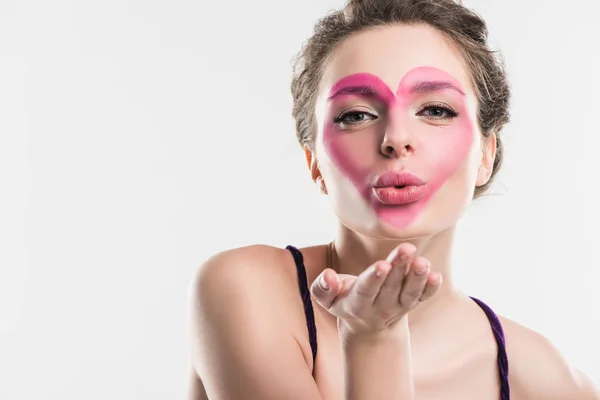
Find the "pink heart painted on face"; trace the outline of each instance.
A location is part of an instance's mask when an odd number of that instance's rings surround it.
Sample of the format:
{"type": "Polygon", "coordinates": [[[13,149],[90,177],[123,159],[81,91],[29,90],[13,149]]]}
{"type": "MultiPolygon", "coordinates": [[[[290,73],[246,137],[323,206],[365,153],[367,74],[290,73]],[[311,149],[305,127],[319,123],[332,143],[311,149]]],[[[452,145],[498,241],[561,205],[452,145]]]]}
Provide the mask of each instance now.
{"type": "MultiPolygon", "coordinates": [[[[469,154],[474,132],[468,113],[465,93],[458,81],[445,71],[432,67],[419,67],[409,71],[401,80],[395,95],[378,76],[366,73],[354,74],[343,78],[334,85],[327,100],[323,136],[325,150],[335,165],[351,182],[380,218],[400,229],[410,225],[445,181],[455,173],[469,154]],[[402,205],[391,205],[374,186],[378,177],[389,171],[395,171],[418,178],[426,184],[416,189],[419,195],[402,205]],[[348,112],[373,114],[377,114],[373,121],[344,128],[338,117],[348,112]],[[398,154],[386,155],[381,151],[382,140],[393,144],[398,154]],[[437,118],[426,113],[432,110],[442,111],[448,118],[437,118]]],[[[396,199],[401,191],[386,189],[396,199]]]]}

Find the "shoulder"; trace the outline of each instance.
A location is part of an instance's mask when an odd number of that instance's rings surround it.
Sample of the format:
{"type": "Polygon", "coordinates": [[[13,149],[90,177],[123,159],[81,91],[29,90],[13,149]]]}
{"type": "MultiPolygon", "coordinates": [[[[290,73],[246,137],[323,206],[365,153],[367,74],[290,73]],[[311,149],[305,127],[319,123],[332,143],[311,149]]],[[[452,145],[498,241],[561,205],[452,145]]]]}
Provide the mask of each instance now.
{"type": "Polygon", "coordinates": [[[225,284],[248,283],[260,284],[265,280],[269,282],[280,280],[288,282],[290,277],[294,277],[292,268],[285,268],[293,263],[289,250],[266,245],[252,245],[249,246],[226,250],[218,253],[209,258],[198,267],[193,278],[191,290],[210,290],[214,285],[225,284]]]}
{"type": "Polygon", "coordinates": [[[524,399],[568,400],[572,399],[589,400],[600,400],[600,394],[587,377],[568,363],[557,348],[550,340],[541,334],[513,321],[500,317],[505,332],[507,353],[509,361],[509,375],[511,391],[515,398],[524,399]]]}
{"type": "Polygon", "coordinates": [[[225,306],[251,305],[258,306],[269,305],[263,310],[272,311],[280,309],[290,302],[294,303],[299,299],[296,273],[293,263],[293,258],[288,250],[266,245],[252,245],[228,250],[215,254],[204,262],[198,267],[190,284],[189,293],[190,298],[194,301],[192,305],[197,306],[196,311],[223,311],[225,306]]]}

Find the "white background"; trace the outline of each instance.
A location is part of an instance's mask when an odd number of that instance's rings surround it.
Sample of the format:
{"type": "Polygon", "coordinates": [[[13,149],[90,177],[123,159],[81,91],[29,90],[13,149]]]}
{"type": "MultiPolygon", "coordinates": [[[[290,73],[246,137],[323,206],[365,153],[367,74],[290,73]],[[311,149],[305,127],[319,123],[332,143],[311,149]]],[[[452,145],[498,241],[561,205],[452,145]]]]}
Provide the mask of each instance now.
{"type": "MultiPolygon", "coordinates": [[[[291,60],[319,16],[342,5],[342,0],[292,0],[217,1],[194,0],[0,1],[0,399],[7,400],[183,399],[188,379],[186,296],[191,274],[203,260],[219,250],[254,243],[301,246],[331,240],[334,215],[311,182],[294,131],[289,90],[291,60]]],[[[506,163],[492,194],[476,202],[460,227],[455,262],[456,279],[467,293],[481,297],[499,313],[548,335],[569,360],[600,385],[600,337],[598,235],[600,197],[597,158],[600,148],[600,57],[599,1],[466,0],[487,19],[496,45],[505,55],[514,92],[513,121],[505,130],[506,163]]]]}

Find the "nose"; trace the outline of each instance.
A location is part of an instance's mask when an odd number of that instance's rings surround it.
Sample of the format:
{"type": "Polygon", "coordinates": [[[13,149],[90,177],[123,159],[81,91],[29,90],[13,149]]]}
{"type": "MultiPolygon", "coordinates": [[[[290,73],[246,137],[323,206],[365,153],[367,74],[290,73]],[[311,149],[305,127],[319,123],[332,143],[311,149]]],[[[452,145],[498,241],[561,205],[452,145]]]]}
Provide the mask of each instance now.
{"type": "Polygon", "coordinates": [[[380,148],[381,154],[387,158],[405,158],[414,153],[414,144],[411,136],[407,129],[398,126],[394,124],[390,124],[383,137],[380,148]]]}

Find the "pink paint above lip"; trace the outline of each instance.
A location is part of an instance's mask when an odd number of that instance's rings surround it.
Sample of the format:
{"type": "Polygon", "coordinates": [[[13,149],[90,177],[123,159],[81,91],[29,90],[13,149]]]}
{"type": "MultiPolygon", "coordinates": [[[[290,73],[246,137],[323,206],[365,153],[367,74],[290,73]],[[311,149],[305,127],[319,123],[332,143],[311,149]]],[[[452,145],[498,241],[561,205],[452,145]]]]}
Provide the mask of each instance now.
{"type": "Polygon", "coordinates": [[[378,177],[373,185],[375,189],[376,188],[396,187],[401,186],[422,186],[426,183],[422,179],[408,172],[389,171],[382,174],[378,177]]]}

